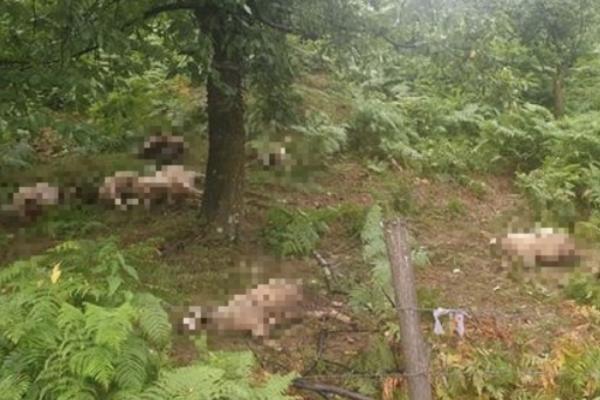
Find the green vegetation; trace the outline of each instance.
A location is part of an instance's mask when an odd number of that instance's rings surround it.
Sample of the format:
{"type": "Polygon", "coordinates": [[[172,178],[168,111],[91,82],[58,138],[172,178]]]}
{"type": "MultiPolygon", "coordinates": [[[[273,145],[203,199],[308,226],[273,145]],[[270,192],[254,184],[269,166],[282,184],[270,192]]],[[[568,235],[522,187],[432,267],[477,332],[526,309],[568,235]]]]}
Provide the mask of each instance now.
{"type": "MultiPolygon", "coordinates": [[[[503,314],[518,307],[525,316],[501,328],[480,317],[462,341],[431,335],[434,391],[439,399],[594,399],[600,396],[599,334],[600,282],[597,275],[577,271],[558,296],[534,294],[516,282],[510,286],[493,272],[495,264],[487,254],[487,238],[500,232],[500,224],[514,217],[521,224],[567,227],[591,249],[586,266],[597,269],[600,234],[600,32],[600,2],[592,0],[352,0],[212,0],[66,1],[7,0],[0,4],[0,205],[7,204],[18,187],[45,181],[63,188],[76,186],[93,199],[103,178],[123,170],[142,171],[146,163],[131,153],[149,134],[172,133],[186,137],[185,167],[202,172],[203,202],[123,213],[78,201],[50,208],[35,222],[12,221],[0,210],[0,399],[284,399],[295,374],[311,362],[303,351],[271,364],[269,344],[249,350],[238,341],[218,338],[219,352],[200,340],[195,343],[196,356],[180,365],[174,360],[190,352],[172,332],[164,299],[184,301],[223,299],[255,279],[254,269],[301,276],[309,283],[309,307],[339,310],[377,333],[335,344],[336,359],[316,362],[319,373],[359,371],[366,376],[340,380],[354,390],[390,400],[383,389],[391,382],[367,377],[402,368],[388,257],[381,225],[388,218],[403,216],[411,226],[411,258],[419,278],[418,299],[423,308],[484,305],[503,314]],[[266,166],[254,157],[277,142],[285,148],[278,165],[266,166]],[[312,260],[317,252],[330,267],[337,287],[314,284],[322,275],[312,260]]],[[[294,339],[283,337],[281,347],[307,346],[302,339],[319,333],[337,321],[309,319],[294,339]]],[[[402,399],[404,388],[396,381],[395,396],[402,399]]]]}
{"type": "Polygon", "coordinates": [[[300,210],[292,211],[288,211],[281,208],[270,210],[268,217],[268,222],[264,234],[265,240],[269,246],[273,248],[277,253],[283,256],[288,256],[292,255],[301,256],[308,256],[314,250],[321,235],[327,229],[327,225],[318,215],[305,213],[300,210]]]}
{"type": "Polygon", "coordinates": [[[201,364],[175,369],[169,366],[168,353],[171,342],[171,326],[162,301],[150,294],[131,290],[138,279],[136,270],[112,241],[102,242],[66,242],[42,255],[7,266],[0,273],[0,283],[3,289],[0,298],[0,352],[2,359],[0,378],[1,398],[12,399],[40,397],[49,399],[70,398],[109,398],[172,399],[194,391],[202,391],[206,398],[287,398],[281,395],[293,377],[271,377],[266,384],[257,386],[250,380],[254,362],[252,353],[212,353],[201,364]]]}

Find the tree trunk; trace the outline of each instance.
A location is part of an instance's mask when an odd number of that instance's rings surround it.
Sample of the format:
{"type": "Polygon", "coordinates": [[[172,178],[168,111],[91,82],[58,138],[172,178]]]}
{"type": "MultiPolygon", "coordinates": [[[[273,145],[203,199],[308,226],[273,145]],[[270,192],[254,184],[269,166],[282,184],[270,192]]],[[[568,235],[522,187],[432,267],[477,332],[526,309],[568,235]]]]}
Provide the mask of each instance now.
{"type": "Polygon", "coordinates": [[[203,32],[211,37],[213,46],[212,70],[207,81],[207,97],[209,150],[201,212],[202,217],[209,227],[232,238],[237,237],[239,223],[243,212],[243,197],[245,154],[245,139],[244,114],[242,56],[235,47],[231,27],[223,16],[215,16],[208,22],[205,15],[196,15],[203,32]]]}
{"type": "Polygon", "coordinates": [[[554,114],[556,118],[560,118],[564,115],[565,111],[565,98],[564,75],[564,71],[562,67],[558,66],[556,70],[555,74],[553,78],[553,92],[554,110],[554,114]]]}

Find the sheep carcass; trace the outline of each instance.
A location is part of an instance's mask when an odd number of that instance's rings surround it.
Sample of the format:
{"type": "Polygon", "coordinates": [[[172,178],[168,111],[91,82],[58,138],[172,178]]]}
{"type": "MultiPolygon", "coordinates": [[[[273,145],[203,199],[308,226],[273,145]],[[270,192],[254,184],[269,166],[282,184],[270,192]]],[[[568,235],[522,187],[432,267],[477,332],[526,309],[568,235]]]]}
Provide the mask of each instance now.
{"type": "Polygon", "coordinates": [[[180,164],[183,160],[185,145],[184,138],[180,136],[160,135],[148,137],[145,141],[140,155],[142,158],[155,160],[159,164],[163,165],[172,164],[180,164]]]}
{"type": "Polygon", "coordinates": [[[106,177],[103,184],[99,189],[99,196],[100,200],[118,206],[123,209],[127,209],[131,205],[135,205],[139,204],[139,177],[137,172],[131,171],[117,171],[114,176],[106,177]]]}
{"type": "Polygon", "coordinates": [[[183,166],[173,165],[175,166],[166,166],[156,172],[154,176],[139,176],[136,172],[130,171],[119,171],[114,176],[105,178],[105,183],[99,188],[99,197],[103,200],[108,201],[124,209],[131,205],[138,205],[143,203],[147,207],[159,203],[166,200],[171,204],[176,201],[182,200],[191,195],[198,196],[202,193],[193,186],[198,175],[193,171],[186,171],[183,166]]]}
{"type": "Polygon", "coordinates": [[[14,194],[12,204],[3,208],[6,210],[16,212],[20,217],[32,220],[34,220],[42,214],[44,208],[45,208],[59,204],[59,187],[50,186],[48,183],[43,182],[29,187],[20,187],[17,193],[14,194]]]}
{"type": "Polygon", "coordinates": [[[138,180],[138,189],[140,192],[140,196],[147,208],[151,205],[165,200],[170,204],[181,201],[190,196],[198,196],[202,193],[193,186],[198,176],[197,172],[185,170],[184,166],[176,165],[169,165],[156,172],[155,176],[141,177],[138,180]]]}
{"type": "Polygon", "coordinates": [[[549,228],[545,228],[536,233],[511,233],[499,239],[493,239],[490,243],[502,251],[504,256],[508,256],[512,262],[522,262],[524,267],[529,268],[533,268],[537,266],[548,266],[571,265],[575,263],[579,260],[579,253],[573,240],[570,236],[564,233],[555,232],[549,228]]]}
{"type": "Polygon", "coordinates": [[[303,297],[302,289],[299,281],[291,281],[284,279],[270,279],[268,283],[259,285],[243,294],[236,295],[224,306],[220,306],[213,309],[205,309],[201,307],[190,307],[192,317],[183,318],[183,324],[191,331],[197,330],[199,326],[205,325],[209,329],[221,332],[232,331],[250,331],[254,337],[268,337],[272,326],[297,319],[300,315],[300,307],[303,297]]]}

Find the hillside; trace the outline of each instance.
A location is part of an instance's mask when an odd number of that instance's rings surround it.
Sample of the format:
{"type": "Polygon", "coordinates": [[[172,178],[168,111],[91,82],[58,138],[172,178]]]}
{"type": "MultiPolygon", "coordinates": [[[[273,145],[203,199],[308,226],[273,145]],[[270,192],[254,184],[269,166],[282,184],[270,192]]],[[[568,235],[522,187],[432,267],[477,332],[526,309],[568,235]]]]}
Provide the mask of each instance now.
{"type": "Polygon", "coordinates": [[[600,2],[587,0],[210,0],[64,1],[8,0],[0,3],[0,400],[290,400],[294,399],[409,400],[600,400],[600,67],[600,2]],[[401,219],[406,227],[405,243],[390,242],[389,223],[401,219]],[[408,260],[415,272],[399,278],[397,264],[408,260]],[[389,256],[395,246],[411,256],[389,256]],[[418,348],[421,333],[428,351],[418,348]]]}
{"type": "MultiPolygon", "coordinates": [[[[281,178],[256,166],[250,167],[246,202],[248,209],[238,244],[206,239],[196,222],[197,204],[193,203],[175,208],[162,206],[152,211],[140,209],[123,212],[95,206],[54,209],[40,221],[19,231],[3,226],[2,264],[38,254],[66,239],[101,238],[114,235],[125,249],[149,248],[139,269],[141,287],[165,299],[172,305],[203,304],[207,301],[221,301],[247,287],[249,283],[269,277],[303,278],[309,294],[302,307],[308,311],[326,312],[335,310],[348,317],[306,315],[302,322],[280,332],[280,337],[262,344],[234,336],[218,339],[211,345],[216,349],[252,349],[263,367],[274,372],[304,371],[312,367],[308,377],[356,389],[375,390],[378,382],[390,380],[394,375],[385,370],[401,370],[398,350],[389,353],[396,360],[387,366],[388,350],[382,350],[379,343],[398,344],[387,336],[394,320],[394,313],[378,314],[352,307],[349,293],[353,286],[369,277],[371,268],[363,261],[360,235],[366,211],[377,203],[388,205],[408,218],[409,228],[426,260],[417,269],[420,300],[423,307],[462,308],[472,313],[466,324],[466,337],[460,341],[450,333],[440,337],[433,336],[431,311],[422,313],[423,328],[433,348],[434,378],[441,390],[453,390],[445,380],[457,369],[469,385],[476,385],[476,374],[502,367],[520,375],[510,382],[491,378],[489,391],[525,390],[555,384],[553,364],[565,341],[574,335],[587,346],[599,343],[598,312],[576,305],[555,288],[547,289],[515,281],[497,270],[501,261],[489,254],[489,239],[506,231],[508,223],[515,218],[525,222],[531,218],[526,202],[508,177],[473,176],[480,184],[476,190],[439,176],[420,177],[412,171],[391,165],[381,169],[370,168],[352,155],[331,159],[326,168],[310,176],[310,182],[291,178],[281,178]],[[289,210],[302,209],[308,216],[327,215],[327,230],[322,233],[315,250],[324,257],[338,277],[329,291],[324,273],[314,256],[278,258],[274,248],[267,245],[264,229],[286,229],[282,226],[268,225],[269,215],[281,207],[289,210]],[[259,266],[262,275],[249,277],[247,266],[259,266]],[[534,370],[537,375],[526,381],[521,369],[534,370]],[[497,353],[504,364],[496,365],[487,357],[497,353]],[[319,338],[325,335],[328,341],[319,345],[319,338]]],[[[20,174],[23,184],[30,174],[42,179],[59,180],[79,172],[82,161],[98,171],[109,171],[119,165],[130,167],[141,164],[125,154],[67,158],[46,168],[20,174]]],[[[192,343],[184,337],[176,335],[172,356],[180,366],[192,361],[195,353],[192,343]]],[[[187,165],[201,172],[204,161],[195,156],[187,165]]],[[[194,153],[204,145],[194,138],[190,153],[194,153]]]]}

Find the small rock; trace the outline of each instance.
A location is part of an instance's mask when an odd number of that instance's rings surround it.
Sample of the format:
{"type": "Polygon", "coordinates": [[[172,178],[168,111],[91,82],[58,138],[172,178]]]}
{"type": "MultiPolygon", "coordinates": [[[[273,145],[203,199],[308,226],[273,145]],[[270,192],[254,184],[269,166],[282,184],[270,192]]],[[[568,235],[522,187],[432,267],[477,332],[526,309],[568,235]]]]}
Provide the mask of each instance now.
{"type": "Polygon", "coordinates": [[[342,307],[343,305],[343,303],[338,301],[333,301],[332,304],[334,307],[342,307]]]}
{"type": "Polygon", "coordinates": [[[331,316],[337,319],[342,322],[347,324],[351,322],[351,318],[346,315],[340,313],[335,310],[331,310],[330,313],[331,316]]]}
{"type": "Polygon", "coordinates": [[[454,268],[452,272],[455,274],[457,274],[461,272],[462,271],[458,268],[454,268]]]}
{"type": "Polygon", "coordinates": [[[494,293],[495,292],[501,289],[501,287],[499,284],[497,287],[496,285],[493,289],[494,293]]]}
{"type": "Polygon", "coordinates": [[[266,339],[264,343],[265,343],[266,346],[273,349],[277,351],[281,351],[282,349],[282,348],[276,340],[272,339],[266,339]]]}

